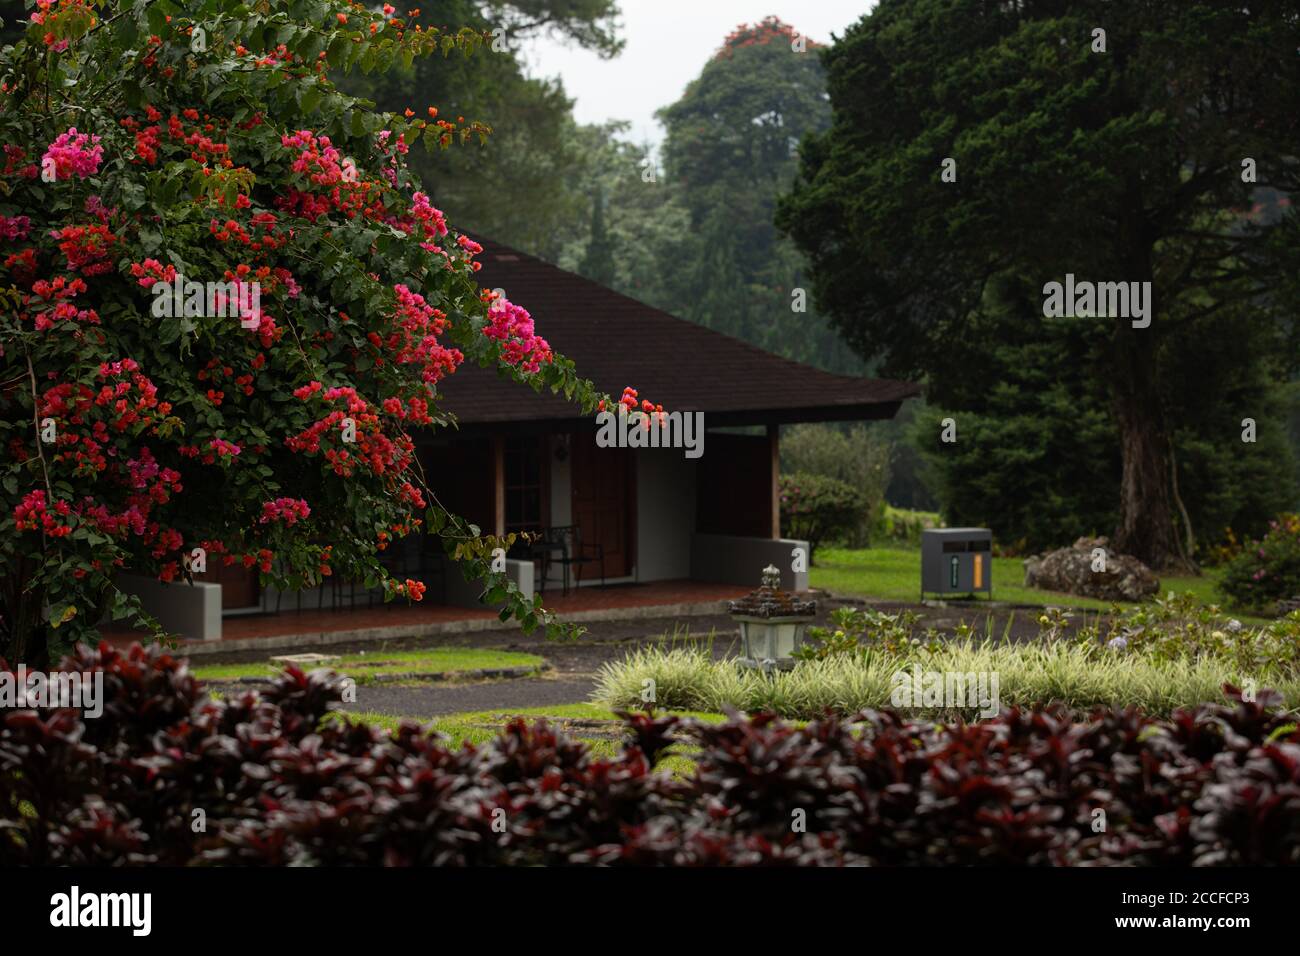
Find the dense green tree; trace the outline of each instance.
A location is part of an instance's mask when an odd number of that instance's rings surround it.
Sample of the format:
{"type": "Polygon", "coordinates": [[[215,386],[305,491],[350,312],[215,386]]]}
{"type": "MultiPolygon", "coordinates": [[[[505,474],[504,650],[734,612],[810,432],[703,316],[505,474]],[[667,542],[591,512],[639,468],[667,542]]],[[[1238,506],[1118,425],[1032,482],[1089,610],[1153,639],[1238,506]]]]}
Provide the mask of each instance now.
{"type": "MultiPolygon", "coordinates": [[[[1088,380],[1104,387],[1120,454],[1116,546],[1159,567],[1177,563],[1181,552],[1170,462],[1171,436],[1188,427],[1186,408],[1172,403],[1167,381],[1196,356],[1229,358],[1216,318],[1249,303],[1251,319],[1277,336],[1295,329],[1284,290],[1300,270],[1300,224],[1290,206],[1271,217],[1243,216],[1265,188],[1293,194],[1300,171],[1300,13],[1293,2],[1233,4],[1166,0],[1117,4],[1096,0],[883,0],[824,55],[835,125],[805,145],[800,179],[778,219],[811,259],[817,302],[856,350],[898,376],[927,376],[932,400],[943,407],[959,384],[977,376],[993,396],[997,383],[972,352],[988,284],[1001,274],[1025,274],[1039,287],[1070,274],[1091,282],[1152,282],[1154,311],[1148,328],[1122,315],[1074,320],[1096,328],[1098,347],[1089,351],[1088,380]],[[945,181],[943,160],[954,159],[955,181],[945,181]]],[[[1240,424],[1207,439],[1226,449],[1240,445],[1240,424]]],[[[1219,396],[1238,422],[1250,413],[1219,396]]]]}
{"type": "Polygon", "coordinates": [[[586,252],[579,266],[579,273],[606,286],[612,286],[616,278],[614,257],[609,234],[605,226],[604,208],[605,204],[603,195],[598,189],[592,199],[592,215],[590,235],[588,239],[586,252]]]}
{"type": "Polygon", "coordinates": [[[1297,491],[1295,445],[1290,441],[1286,388],[1279,382],[1281,361],[1295,358],[1294,350],[1287,352],[1268,322],[1268,315],[1246,302],[1193,320],[1186,332],[1170,341],[1162,354],[1164,405],[1180,411],[1171,421],[1172,472],[1177,476],[1176,488],[1187,512],[1179,511],[1184,533],[1208,545],[1222,538],[1225,528],[1232,527],[1240,537],[1261,535],[1278,512],[1293,510],[1300,501],[1297,491]],[[1253,441],[1242,441],[1246,420],[1250,420],[1253,441]]]}
{"type": "MultiPolygon", "coordinates": [[[[624,44],[618,36],[618,0],[481,0],[480,7],[491,22],[501,29],[505,37],[517,39],[545,32],[577,43],[604,56],[613,56],[620,52],[624,44]]],[[[442,6],[441,0],[433,8],[442,6]]]]}
{"type": "Polygon", "coordinates": [[[575,173],[574,187],[598,192],[602,199],[601,225],[612,264],[612,279],[606,283],[606,267],[594,268],[585,261],[595,239],[590,226],[577,235],[569,236],[556,262],[562,267],[577,272],[657,308],[679,315],[678,306],[688,296],[689,286],[683,275],[687,253],[682,246],[689,233],[689,216],[676,189],[661,178],[648,145],[629,142],[625,137],[630,124],[621,121],[581,127],[576,135],[588,165],[575,173]]]}
{"type": "MultiPolygon", "coordinates": [[[[1282,389],[1281,398],[1287,413],[1289,446],[1295,455],[1297,463],[1296,478],[1297,484],[1300,485],[1300,452],[1295,451],[1300,448],[1300,376],[1296,376],[1282,389]]],[[[1293,510],[1300,510],[1299,502],[1293,510]]]]}
{"type": "MultiPolygon", "coordinates": [[[[911,433],[937,478],[949,523],[992,526],[1004,543],[1037,550],[1066,543],[1079,535],[1107,534],[1116,525],[1118,504],[1113,491],[1121,473],[1119,434],[1108,408],[1108,382],[1092,372],[1107,347],[1105,329],[1097,324],[1041,317],[1037,288],[1026,280],[999,279],[986,294],[985,306],[973,320],[962,355],[979,373],[949,382],[943,408],[928,407],[911,433]],[[957,441],[943,442],[943,419],[953,418],[957,441]]],[[[1269,518],[1295,501],[1294,461],[1282,425],[1279,387],[1271,380],[1271,327],[1248,316],[1226,311],[1200,320],[1194,330],[1166,341],[1161,361],[1168,372],[1162,383],[1162,404],[1180,410],[1172,436],[1171,491],[1184,539],[1179,541],[1180,554],[1190,559],[1195,549],[1189,529],[1205,544],[1214,543],[1227,525],[1246,535],[1261,531],[1269,518]],[[1242,409],[1258,423],[1257,442],[1240,442],[1242,409]],[[1202,346],[1204,340],[1222,343],[1211,354],[1202,346]]]]}
{"type": "Polygon", "coordinates": [[[880,432],[881,438],[891,449],[890,481],[885,493],[885,500],[895,507],[929,512],[938,511],[941,503],[936,492],[937,480],[932,467],[922,453],[914,437],[917,427],[917,419],[925,414],[928,407],[922,396],[904,403],[893,420],[878,422],[874,427],[880,432]]]}
{"type": "Polygon", "coordinates": [[[667,132],[663,151],[665,178],[690,215],[691,231],[676,252],[684,287],[677,291],[674,312],[783,355],[839,370],[861,370],[861,365],[808,302],[806,311],[796,311],[795,290],[807,285],[795,245],[777,232],[773,222],[777,197],[790,186],[797,169],[797,145],[806,134],[826,129],[830,120],[823,73],[814,44],[773,16],[733,32],[677,102],[659,112],[667,132]]]}
{"type": "Polygon", "coordinates": [[[467,229],[555,261],[567,239],[583,233],[590,208],[589,189],[582,184],[582,173],[588,166],[569,98],[558,80],[529,77],[518,55],[522,41],[547,32],[608,57],[618,54],[617,0],[437,0],[428,4],[413,2],[407,5],[421,8],[420,22],[432,26],[468,26],[488,36],[488,41],[472,61],[456,51],[447,56],[419,59],[384,74],[352,75],[343,81],[350,93],[374,100],[381,109],[426,116],[431,105],[446,119],[482,122],[493,134],[469,148],[417,156],[411,161],[437,203],[467,229]]]}
{"type": "Polygon", "coordinates": [[[1113,489],[1120,473],[1118,436],[1106,408],[1106,384],[1088,373],[1104,343],[1103,328],[1067,319],[1035,319],[1037,289],[1025,281],[998,280],[986,294],[986,304],[965,339],[962,352],[970,372],[944,388],[945,404],[927,406],[914,424],[910,436],[931,466],[949,524],[991,526],[1003,545],[1036,548],[1062,544],[1082,534],[1106,534],[1114,524],[1116,505],[1113,489]]]}

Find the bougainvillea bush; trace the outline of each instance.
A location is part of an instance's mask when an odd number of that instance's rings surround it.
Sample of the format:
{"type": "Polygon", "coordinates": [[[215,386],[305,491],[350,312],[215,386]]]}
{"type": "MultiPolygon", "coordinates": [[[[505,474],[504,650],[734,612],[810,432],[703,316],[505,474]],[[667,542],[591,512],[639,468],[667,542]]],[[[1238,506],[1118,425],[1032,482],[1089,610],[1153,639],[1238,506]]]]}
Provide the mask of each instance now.
{"type": "Polygon", "coordinates": [[[560,391],[589,412],[603,400],[539,334],[525,308],[477,287],[477,242],[455,231],[406,167],[408,149],[447,147],[488,134],[479,124],[438,117],[434,105],[389,115],[338,92],[329,76],[345,69],[376,70],[423,55],[488,55],[478,35],[425,29],[394,11],[329,0],[242,3],[235,0],[38,0],[22,41],[0,54],[0,574],[0,653],[37,663],[89,636],[105,613],[141,619],[114,584],[122,570],[179,582],[200,565],[239,564],[283,591],[312,586],[331,573],[359,578],[393,596],[419,600],[423,583],[389,579],[375,557],[381,543],[417,531],[438,534],[470,578],[489,579],[488,593],[527,627],[556,622],[489,568],[496,541],[441,509],[414,456],[413,430],[448,424],[438,407],[440,384],[466,361],[495,367],[523,384],[560,391]],[[218,283],[222,289],[195,297],[189,283],[218,283]]]}
{"type": "Polygon", "coordinates": [[[1262,539],[1249,542],[1226,564],[1218,586],[1232,604],[1241,608],[1268,611],[1273,609],[1279,601],[1300,597],[1300,514],[1282,514],[1271,522],[1269,529],[1262,539]]]}
{"type": "Polygon", "coordinates": [[[411,723],[391,733],[329,714],[340,694],[339,677],[290,669],[267,691],[211,700],[181,662],[157,646],[120,652],[103,645],[97,652],[82,647],[62,665],[71,672],[103,675],[104,714],[88,720],[76,709],[0,712],[0,864],[633,865],[1224,865],[1300,863],[1300,733],[1267,691],[1250,703],[1229,687],[1229,705],[1203,705],[1158,722],[1131,710],[1006,709],[996,718],[966,725],[909,721],[888,710],[795,726],[764,716],[707,723],[627,713],[628,738],[617,757],[600,757],[544,724],[513,720],[488,744],[455,748],[411,723]],[[685,743],[696,769],[685,778],[654,769],[662,756],[685,743]]]}

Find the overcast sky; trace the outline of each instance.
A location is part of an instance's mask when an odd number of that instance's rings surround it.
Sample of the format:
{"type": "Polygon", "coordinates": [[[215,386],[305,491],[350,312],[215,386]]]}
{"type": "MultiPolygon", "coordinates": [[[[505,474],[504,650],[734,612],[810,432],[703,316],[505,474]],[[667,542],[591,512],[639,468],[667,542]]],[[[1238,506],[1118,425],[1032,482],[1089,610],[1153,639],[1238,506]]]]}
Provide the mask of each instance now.
{"type": "Polygon", "coordinates": [[[870,0],[621,0],[624,52],[610,61],[544,37],[535,39],[522,49],[532,76],[561,76],[568,96],[575,99],[575,116],[580,123],[599,123],[613,118],[631,121],[630,139],[659,143],[663,129],[653,117],[656,110],[677,100],[687,85],[739,24],[760,22],[766,15],[775,15],[815,41],[829,43],[832,33],[840,34],[874,5],[870,0]]]}

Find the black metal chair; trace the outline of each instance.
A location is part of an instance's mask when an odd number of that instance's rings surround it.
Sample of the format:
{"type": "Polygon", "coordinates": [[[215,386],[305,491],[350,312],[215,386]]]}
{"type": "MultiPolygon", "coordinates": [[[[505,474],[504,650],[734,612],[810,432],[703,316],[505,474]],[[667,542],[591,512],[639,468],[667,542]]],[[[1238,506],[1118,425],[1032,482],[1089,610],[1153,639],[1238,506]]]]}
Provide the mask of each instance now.
{"type": "Polygon", "coordinates": [[[558,564],[562,567],[563,594],[567,596],[570,588],[570,569],[572,568],[577,584],[581,584],[583,568],[588,564],[599,563],[601,584],[605,584],[605,559],[602,543],[583,544],[580,527],[576,525],[550,527],[543,530],[541,540],[533,545],[533,555],[535,563],[540,562],[541,575],[538,591],[544,593],[552,564],[558,564]]]}
{"type": "Polygon", "coordinates": [[[535,540],[522,547],[516,546],[517,552],[514,556],[520,559],[531,559],[535,569],[538,593],[544,593],[547,579],[549,575],[552,561],[557,561],[563,558],[563,545],[557,542],[545,540],[542,534],[538,533],[535,540]]]}
{"type": "MultiPolygon", "coordinates": [[[[440,600],[445,604],[447,566],[445,561],[433,560],[432,550],[435,545],[435,538],[421,534],[404,539],[395,540],[380,554],[379,561],[391,577],[402,580],[413,578],[420,580],[428,586],[431,578],[438,578],[440,600]]],[[[376,592],[372,590],[367,593],[367,607],[373,607],[376,592]]]]}

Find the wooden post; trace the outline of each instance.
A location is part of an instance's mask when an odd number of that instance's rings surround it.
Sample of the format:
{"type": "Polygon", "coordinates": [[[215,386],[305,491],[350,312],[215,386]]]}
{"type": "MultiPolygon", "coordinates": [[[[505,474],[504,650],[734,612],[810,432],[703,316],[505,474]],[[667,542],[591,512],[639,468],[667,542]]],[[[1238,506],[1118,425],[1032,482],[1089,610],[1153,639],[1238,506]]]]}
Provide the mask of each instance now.
{"type": "Polygon", "coordinates": [[[493,441],[494,514],[494,534],[498,537],[504,536],[506,531],[506,503],[504,461],[504,453],[505,441],[503,436],[494,436],[493,441]]]}
{"type": "Polygon", "coordinates": [[[771,537],[778,540],[781,536],[779,480],[780,475],[779,436],[779,425],[769,424],[767,430],[770,449],[771,524],[771,537]]]}

